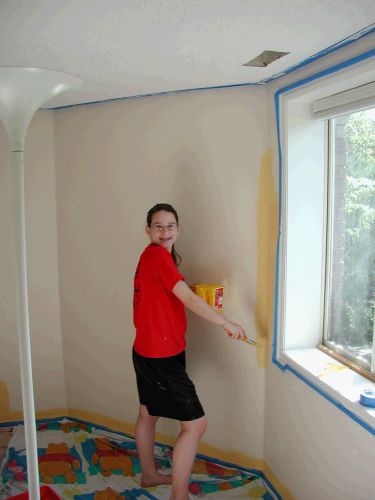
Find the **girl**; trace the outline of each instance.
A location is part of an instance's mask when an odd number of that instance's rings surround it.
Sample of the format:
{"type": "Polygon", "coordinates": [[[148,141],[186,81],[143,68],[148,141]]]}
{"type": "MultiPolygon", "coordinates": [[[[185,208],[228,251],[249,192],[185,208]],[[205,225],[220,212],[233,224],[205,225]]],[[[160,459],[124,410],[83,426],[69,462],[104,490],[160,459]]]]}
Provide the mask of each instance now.
{"type": "Polygon", "coordinates": [[[198,444],[206,429],[206,418],[192,382],[185,371],[185,348],[186,316],[184,306],[203,318],[223,328],[229,336],[235,339],[246,338],[242,327],[221,316],[188,287],[177,267],[181,260],[174,247],[179,233],[178,214],[170,204],[157,204],[149,210],[145,229],[151,243],[141,255],[134,278],[134,322],[136,333],[133,349],[133,363],[135,368],[140,404],[139,413],[136,425],[136,441],[142,470],[141,485],[145,487],[162,484],[172,484],[171,499],[178,500],[187,500],[189,479],[198,444]],[[182,427],[173,451],[173,469],[172,476],[157,474],[154,458],[154,439],[156,422],[160,416],[179,420],[182,427]]]}

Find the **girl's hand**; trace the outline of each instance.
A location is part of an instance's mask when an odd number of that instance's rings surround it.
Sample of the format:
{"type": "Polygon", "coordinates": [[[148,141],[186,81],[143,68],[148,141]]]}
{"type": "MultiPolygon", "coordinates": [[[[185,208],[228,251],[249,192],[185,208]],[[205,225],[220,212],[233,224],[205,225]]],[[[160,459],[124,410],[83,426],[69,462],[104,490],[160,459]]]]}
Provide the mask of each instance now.
{"type": "Polygon", "coordinates": [[[223,327],[229,337],[236,340],[242,340],[246,339],[246,335],[242,327],[239,325],[228,320],[227,319],[223,325],[223,327]]]}

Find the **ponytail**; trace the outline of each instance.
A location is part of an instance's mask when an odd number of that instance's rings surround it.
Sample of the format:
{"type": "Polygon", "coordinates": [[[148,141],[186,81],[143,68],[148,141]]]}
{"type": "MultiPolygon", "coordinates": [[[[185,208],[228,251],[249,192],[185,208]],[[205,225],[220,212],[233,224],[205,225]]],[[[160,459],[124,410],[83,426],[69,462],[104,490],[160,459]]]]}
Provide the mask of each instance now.
{"type": "Polygon", "coordinates": [[[182,259],[181,257],[175,249],[173,244],[172,248],[171,255],[177,267],[181,264],[182,259]]]}

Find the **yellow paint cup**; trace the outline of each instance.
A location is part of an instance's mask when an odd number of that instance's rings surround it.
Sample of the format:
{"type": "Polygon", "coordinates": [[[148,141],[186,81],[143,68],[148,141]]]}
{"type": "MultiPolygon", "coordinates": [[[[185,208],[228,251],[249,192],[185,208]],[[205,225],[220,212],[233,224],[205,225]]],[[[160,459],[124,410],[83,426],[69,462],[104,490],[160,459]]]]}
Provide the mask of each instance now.
{"type": "Polygon", "coordinates": [[[201,284],[194,284],[190,286],[193,292],[195,293],[208,303],[210,306],[218,312],[221,312],[223,308],[223,304],[224,286],[215,284],[205,284],[199,283],[201,284]]]}

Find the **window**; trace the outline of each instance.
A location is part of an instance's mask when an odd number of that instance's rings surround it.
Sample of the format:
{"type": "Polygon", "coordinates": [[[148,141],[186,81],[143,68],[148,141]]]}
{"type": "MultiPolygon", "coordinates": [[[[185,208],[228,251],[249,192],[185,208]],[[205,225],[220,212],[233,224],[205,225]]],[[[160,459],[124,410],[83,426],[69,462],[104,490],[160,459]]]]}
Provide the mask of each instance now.
{"type": "Polygon", "coordinates": [[[328,191],[327,255],[324,318],[324,336],[323,343],[329,353],[338,354],[341,361],[349,360],[353,369],[359,367],[361,373],[375,381],[375,326],[374,322],[375,278],[375,107],[366,110],[347,114],[329,120],[328,191]]]}
{"type": "Polygon", "coordinates": [[[373,52],[352,58],[332,68],[303,79],[277,91],[275,97],[280,166],[280,210],[276,281],[273,362],[282,370],[288,370],[371,433],[375,435],[375,411],[360,404],[359,399],[362,389],[369,386],[375,388],[374,367],[375,219],[375,58],[373,52]],[[358,371],[349,368],[359,366],[358,371]]]}

